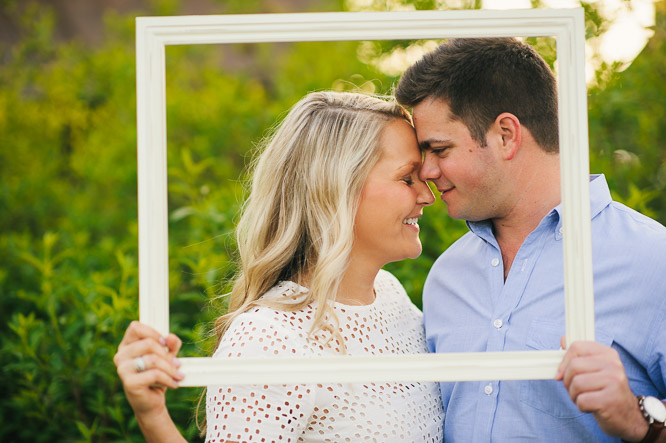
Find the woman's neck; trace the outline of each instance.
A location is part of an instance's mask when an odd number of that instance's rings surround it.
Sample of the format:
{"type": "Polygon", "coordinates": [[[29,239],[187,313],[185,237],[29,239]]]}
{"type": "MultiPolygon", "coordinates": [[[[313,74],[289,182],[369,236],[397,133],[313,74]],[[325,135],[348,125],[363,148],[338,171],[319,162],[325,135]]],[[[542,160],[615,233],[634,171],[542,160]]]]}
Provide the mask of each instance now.
{"type": "Polygon", "coordinates": [[[374,302],[375,298],[374,282],[380,268],[367,263],[357,263],[352,259],[347,269],[342,278],[336,298],[337,302],[350,305],[368,305],[374,302]]]}

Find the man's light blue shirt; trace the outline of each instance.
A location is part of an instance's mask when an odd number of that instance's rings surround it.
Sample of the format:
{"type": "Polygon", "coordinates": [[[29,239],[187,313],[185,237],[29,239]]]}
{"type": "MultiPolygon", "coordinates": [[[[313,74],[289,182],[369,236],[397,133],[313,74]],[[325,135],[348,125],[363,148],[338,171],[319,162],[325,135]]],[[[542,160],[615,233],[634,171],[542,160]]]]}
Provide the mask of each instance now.
{"type": "MultiPolygon", "coordinates": [[[[526,239],[517,253],[505,282],[501,254],[490,222],[467,223],[471,230],[441,255],[432,268],[425,284],[423,302],[427,343],[432,352],[465,352],[554,350],[560,348],[560,338],[565,332],[562,249],[561,206],[549,213],[526,239]]],[[[590,186],[591,200],[596,340],[618,350],[634,394],[666,398],[666,228],[655,221],[621,204],[612,201],[605,176],[592,176],[590,186]]],[[[478,382],[440,383],[445,413],[445,441],[450,442],[501,442],[518,440],[543,442],[616,441],[602,432],[591,414],[581,413],[570,399],[561,382],[550,380],[528,381],[504,381],[489,380],[478,382]]]]}

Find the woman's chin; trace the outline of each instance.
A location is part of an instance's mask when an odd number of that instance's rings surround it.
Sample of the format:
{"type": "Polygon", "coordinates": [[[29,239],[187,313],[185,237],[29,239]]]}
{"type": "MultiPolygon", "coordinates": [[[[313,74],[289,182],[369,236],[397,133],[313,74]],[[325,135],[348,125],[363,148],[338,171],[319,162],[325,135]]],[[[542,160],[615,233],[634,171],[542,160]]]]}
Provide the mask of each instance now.
{"type": "Polygon", "coordinates": [[[415,259],[419,257],[421,255],[422,251],[422,246],[420,242],[419,241],[418,246],[414,247],[412,251],[405,255],[403,259],[415,259]]]}

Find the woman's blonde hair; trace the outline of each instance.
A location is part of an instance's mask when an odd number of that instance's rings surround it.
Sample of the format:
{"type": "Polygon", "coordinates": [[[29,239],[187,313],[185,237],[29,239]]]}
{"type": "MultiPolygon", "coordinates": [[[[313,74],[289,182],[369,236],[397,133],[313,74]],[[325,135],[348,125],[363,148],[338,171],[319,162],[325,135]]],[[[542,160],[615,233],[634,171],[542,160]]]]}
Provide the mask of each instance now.
{"type": "Polygon", "coordinates": [[[274,133],[263,142],[263,151],[255,162],[250,194],[244,205],[237,231],[239,258],[239,271],[231,293],[228,313],[216,321],[218,342],[231,323],[239,314],[259,305],[282,310],[297,310],[314,302],[316,312],[311,332],[323,330],[338,338],[337,321],[332,309],[341,279],[348,265],[354,239],[354,221],[362,189],[369,172],[381,155],[379,144],[381,131],[392,121],[399,119],[412,123],[409,114],[397,103],[366,94],[343,92],[313,92],[296,103],[274,133]],[[308,285],[308,293],[299,295],[297,304],[292,300],[262,299],[262,295],[281,280],[290,280],[308,285]]]}

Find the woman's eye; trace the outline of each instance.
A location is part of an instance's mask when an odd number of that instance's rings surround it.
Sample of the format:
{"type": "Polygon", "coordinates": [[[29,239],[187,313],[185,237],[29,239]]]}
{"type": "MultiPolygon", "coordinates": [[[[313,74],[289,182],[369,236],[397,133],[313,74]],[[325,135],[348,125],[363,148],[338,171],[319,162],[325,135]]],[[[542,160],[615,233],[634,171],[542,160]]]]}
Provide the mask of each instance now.
{"type": "Polygon", "coordinates": [[[413,185],[414,183],[413,179],[410,177],[406,177],[401,179],[408,185],[413,185]]]}

